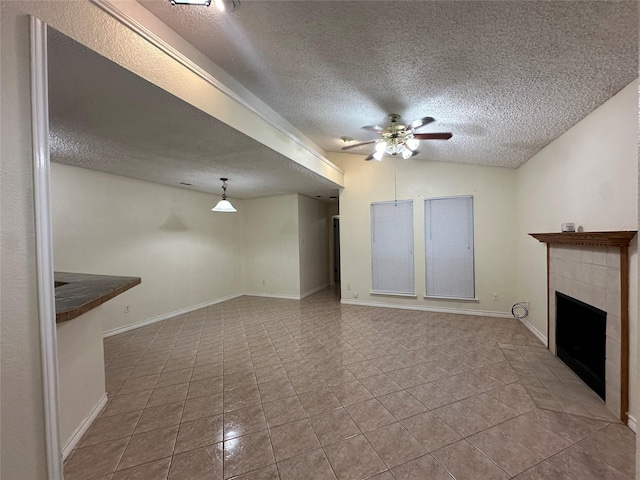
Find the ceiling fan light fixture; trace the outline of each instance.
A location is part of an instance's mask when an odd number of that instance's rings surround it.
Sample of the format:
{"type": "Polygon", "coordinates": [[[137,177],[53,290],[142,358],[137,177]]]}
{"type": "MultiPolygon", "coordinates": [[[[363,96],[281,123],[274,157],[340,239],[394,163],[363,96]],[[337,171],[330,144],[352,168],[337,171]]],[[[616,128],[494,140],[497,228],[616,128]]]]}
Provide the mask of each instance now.
{"type": "MultiPolygon", "coordinates": [[[[435,121],[434,117],[424,117],[411,122],[408,126],[398,123],[400,119],[400,115],[396,114],[389,114],[391,125],[384,128],[376,125],[362,127],[363,129],[376,133],[380,138],[365,141],[341,147],[344,150],[349,150],[372,144],[374,145],[374,153],[369,155],[364,159],[367,161],[374,159],[381,161],[384,155],[397,156],[407,159],[418,154],[419,140],[449,140],[452,136],[451,132],[420,133],[415,133],[415,130],[423,127],[435,121]]],[[[345,137],[341,137],[344,141],[345,137]]]]}
{"type": "Polygon", "coordinates": [[[219,178],[223,183],[222,187],[223,189],[223,194],[221,200],[211,210],[215,212],[220,212],[233,213],[237,211],[233,206],[227,199],[226,191],[227,187],[227,178],[219,178]]]}
{"type": "Polygon", "coordinates": [[[389,155],[396,156],[399,152],[400,154],[400,146],[396,144],[388,144],[387,148],[386,149],[386,153],[391,154],[389,155]]]}
{"type": "Polygon", "coordinates": [[[412,136],[407,141],[406,139],[405,146],[406,148],[412,151],[414,151],[418,148],[419,144],[418,140],[412,136]]]}

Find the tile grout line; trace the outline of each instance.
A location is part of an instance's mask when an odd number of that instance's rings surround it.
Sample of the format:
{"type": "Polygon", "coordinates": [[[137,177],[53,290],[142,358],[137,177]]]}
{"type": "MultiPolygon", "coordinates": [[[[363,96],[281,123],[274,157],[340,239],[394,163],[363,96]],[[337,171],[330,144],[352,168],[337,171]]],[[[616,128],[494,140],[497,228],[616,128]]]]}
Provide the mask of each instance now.
{"type": "MultiPolygon", "coordinates": [[[[251,372],[255,378],[255,383],[246,386],[255,386],[260,398],[260,407],[264,410],[265,403],[262,397],[261,385],[286,379],[293,385],[290,379],[308,374],[303,373],[296,375],[291,375],[290,371],[284,367],[285,363],[307,362],[312,366],[315,372],[323,381],[326,389],[335,395],[335,388],[351,381],[344,381],[331,386],[327,382],[327,378],[321,374],[317,367],[324,364],[322,359],[330,356],[341,350],[340,342],[337,343],[332,340],[334,338],[331,333],[331,327],[310,329],[303,327],[305,322],[302,315],[298,316],[285,314],[286,320],[283,319],[283,315],[275,314],[277,319],[265,319],[258,306],[253,306],[258,302],[252,301],[251,308],[245,308],[241,305],[233,309],[233,314],[235,321],[239,320],[242,328],[228,330],[233,334],[232,337],[236,337],[235,333],[241,332],[240,338],[244,338],[244,348],[248,349],[250,362],[252,367],[251,372]],[[267,355],[267,353],[262,353],[262,346],[260,343],[254,344],[255,348],[252,348],[248,339],[253,338],[263,337],[266,335],[269,340],[270,347],[280,362],[272,365],[263,365],[263,367],[257,367],[255,361],[256,358],[262,355],[267,355]],[[285,349],[280,350],[275,346],[283,343],[279,341],[280,335],[278,332],[282,332],[284,329],[289,337],[289,342],[293,341],[296,346],[302,353],[303,359],[292,360],[298,356],[290,357],[292,359],[286,362],[284,360],[286,357],[281,356],[285,349]],[[266,368],[270,366],[281,366],[284,370],[285,376],[281,378],[274,378],[263,382],[259,382],[255,371],[260,368],[266,368]],[[310,355],[312,345],[317,344],[326,350],[326,354],[310,355]],[[303,336],[311,334],[313,341],[302,344],[297,340],[303,336]],[[260,335],[252,335],[254,328],[259,324],[260,328],[260,335]],[[302,332],[293,329],[294,325],[302,326],[302,332]],[[254,354],[251,353],[253,349],[254,354]]],[[[343,339],[344,344],[348,345],[356,355],[356,353],[363,356],[363,360],[356,360],[350,359],[345,363],[344,358],[336,368],[343,368],[353,376],[358,385],[362,386],[373,398],[378,401],[379,397],[373,394],[361,381],[373,375],[358,378],[348,366],[357,363],[369,362],[367,364],[374,364],[371,362],[380,356],[369,357],[359,353],[359,348],[368,348],[366,342],[358,343],[359,347],[354,346],[353,337],[349,337],[348,341],[343,339]]],[[[374,329],[376,333],[371,333],[367,336],[363,336],[357,333],[357,330],[351,330],[352,324],[359,328],[364,327],[370,324],[370,320],[366,321],[353,322],[353,318],[345,318],[345,324],[349,326],[350,330],[355,333],[364,340],[371,342],[370,347],[382,345],[386,346],[389,344],[384,342],[377,343],[378,339],[377,335],[385,335],[385,331],[374,329]]],[[[222,394],[223,406],[222,410],[223,426],[225,416],[232,412],[240,409],[231,410],[227,413],[224,408],[224,404],[225,392],[234,390],[225,390],[225,386],[224,377],[225,379],[224,357],[225,345],[229,346],[234,344],[234,342],[224,342],[224,328],[223,329],[221,342],[222,354],[222,394]]],[[[465,399],[475,397],[483,394],[487,394],[497,389],[516,383],[518,383],[526,388],[520,379],[507,382],[496,379],[504,384],[492,389],[478,391],[477,393],[460,399],[456,398],[451,402],[443,405],[442,407],[456,403],[462,403],[465,399]]],[[[199,329],[193,329],[199,331],[198,338],[198,346],[195,352],[195,357],[193,365],[191,368],[191,376],[188,384],[191,385],[192,381],[193,372],[198,365],[196,364],[199,350],[202,343],[202,337],[207,321],[206,314],[204,319],[201,323],[199,329]]],[[[164,388],[175,384],[166,385],[162,387],[157,386],[160,378],[164,371],[171,356],[171,352],[163,363],[163,370],[159,373],[153,388],[148,398],[142,411],[147,409],[153,395],[158,388],[164,388]]],[[[605,423],[597,430],[591,433],[582,439],[572,443],[565,448],[550,457],[545,458],[541,463],[551,458],[559,453],[576,445],[580,442],[592,435],[612,424],[604,419],[599,419],[605,423]]],[[[122,389],[127,379],[136,377],[131,377],[131,375],[140,364],[144,363],[144,355],[150,351],[151,347],[146,347],[144,353],[137,359],[135,364],[127,374],[127,376],[118,390],[122,389]]],[[[353,421],[361,435],[365,435],[361,427],[357,425],[347,407],[371,400],[372,399],[366,399],[345,406],[341,401],[339,406],[334,409],[344,409],[351,420],[353,421]]],[[[427,361],[410,364],[405,363],[403,367],[396,368],[380,374],[385,376],[385,378],[390,378],[387,372],[404,369],[412,369],[416,366],[432,362],[431,357],[424,357],[427,361]]],[[[439,379],[427,380],[425,377],[426,382],[415,385],[399,390],[408,394],[426,408],[428,413],[434,410],[423,404],[407,391],[407,388],[413,388],[416,386],[431,384],[435,384],[439,379]]],[[[188,398],[184,397],[183,404],[173,449],[173,453],[177,445],[177,440],[183,424],[185,406],[188,398]]],[[[191,342],[188,340],[183,342],[174,341],[171,348],[170,352],[180,347],[188,351],[188,346],[191,342]]],[[[182,332],[186,331],[185,327],[187,319],[182,318],[180,329],[173,329],[172,335],[179,337],[182,332]]],[[[512,419],[496,424],[482,416],[482,415],[471,408],[472,411],[492,424],[492,426],[473,433],[473,435],[492,428],[512,419]]],[[[284,425],[304,419],[308,421],[312,417],[306,408],[302,407],[305,414],[304,418],[289,421],[279,425],[284,425]]],[[[307,392],[299,392],[294,388],[294,394],[287,398],[294,398],[302,405],[300,395],[307,392]]],[[[449,377],[441,377],[444,378],[452,378],[475,370],[479,370],[485,366],[478,368],[464,371],[455,375],[449,372],[449,377]]],[[[134,435],[133,433],[129,438],[122,455],[118,461],[116,468],[117,473],[117,466],[119,466],[131,440],[134,435]]],[[[424,345],[412,349],[408,348],[401,353],[407,352],[407,354],[417,352],[422,348],[428,347],[424,345]]],[[[268,432],[271,448],[273,452],[273,444],[271,432],[272,427],[267,424],[266,429],[268,432]]],[[[492,360],[487,366],[505,361],[510,365],[509,359],[506,357],[500,360],[492,360]]],[[[494,463],[484,452],[467,440],[468,443],[494,463]]],[[[542,408],[536,405],[534,409],[552,411],[559,413],[565,412],[542,408]]],[[[128,344],[133,343],[138,335],[136,334],[127,340],[128,344]]],[[[266,305],[269,309],[268,315],[274,313],[274,309],[270,308],[270,303],[266,305]]],[[[137,429],[143,414],[142,413],[134,428],[134,433],[136,428],[137,429]]],[[[517,418],[525,415],[530,412],[523,412],[512,418],[517,418]]],[[[154,335],[154,339],[160,336],[161,328],[154,335]]],[[[326,457],[325,445],[319,445],[326,457]]],[[[542,428],[546,428],[543,424],[533,421],[542,428]]],[[[397,342],[397,336],[390,340],[390,342],[397,342]]],[[[229,374],[240,373],[242,369],[229,373],[229,374]]],[[[502,404],[501,401],[489,395],[494,400],[502,404]]],[[[115,358],[120,354],[124,359],[126,355],[120,352],[115,358]]],[[[394,423],[402,423],[396,417],[394,423]]],[[[224,426],[223,428],[223,437],[222,442],[225,443],[224,432],[224,426]]],[[[224,315],[222,315],[222,326],[224,327],[224,315]]],[[[474,349],[470,349],[470,351],[478,351],[481,347],[474,349]]],[[[207,393],[194,398],[211,395],[207,393]]],[[[275,464],[279,473],[277,458],[275,464]]],[[[389,350],[384,354],[393,355],[389,350]]],[[[570,415],[582,417],[581,415],[577,415],[566,413],[570,415]]],[[[411,438],[416,439],[409,431],[411,438]]],[[[206,362],[201,365],[207,365],[210,363],[206,362]]],[[[314,432],[317,438],[313,425],[311,425],[314,432]]],[[[463,437],[466,440],[470,435],[463,437]]],[[[269,347],[264,349],[269,352],[269,347]]],[[[474,385],[470,384],[475,388],[479,388],[474,385]]],[[[172,453],[171,459],[173,459],[174,454],[172,453]]],[[[280,400],[276,398],[273,402],[280,400]]],[[[316,389],[310,389],[311,392],[316,389]]],[[[113,361],[108,364],[112,365],[113,361]]],[[[319,414],[325,413],[321,411],[319,414]]],[[[593,418],[591,417],[584,417],[585,418],[593,418]]],[[[172,463],[169,464],[171,468],[172,463]]],[[[404,333],[407,329],[403,330],[404,333]]],[[[176,358],[182,358],[179,356],[176,358]]],[[[189,390],[188,387],[187,396],[189,390]]],[[[224,460],[223,467],[224,469],[224,460]]]]}

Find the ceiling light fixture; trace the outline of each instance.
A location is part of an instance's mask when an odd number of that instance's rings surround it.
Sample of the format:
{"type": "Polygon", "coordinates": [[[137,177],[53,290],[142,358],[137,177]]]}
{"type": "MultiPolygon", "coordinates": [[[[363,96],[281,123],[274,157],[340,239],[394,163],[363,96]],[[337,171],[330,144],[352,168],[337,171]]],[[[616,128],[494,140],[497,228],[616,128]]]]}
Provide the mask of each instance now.
{"type": "Polygon", "coordinates": [[[223,189],[223,194],[221,199],[213,209],[212,207],[212,211],[217,212],[227,212],[232,213],[237,211],[233,206],[227,199],[226,191],[227,187],[227,178],[219,178],[223,183],[222,187],[223,189]]]}
{"type": "MultiPolygon", "coordinates": [[[[215,4],[219,11],[223,12],[228,11],[233,11],[237,10],[240,6],[240,0],[215,0],[215,4]]],[[[186,5],[205,6],[207,7],[211,5],[212,0],[170,0],[171,5],[186,5]]]]}
{"type": "MultiPolygon", "coordinates": [[[[451,132],[428,133],[415,133],[415,130],[425,126],[434,121],[433,117],[424,117],[416,120],[405,126],[399,123],[400,115],[396,114],[388,114],[391,124],[384,128],[376,125],[362,127],[363,129],[374,132],[381,138],[357,143],[342,147],[342,150],[348,150],[360,147],[366,145],[375,144],[374,152],[364,159],[368,161],[373,159],[381,161],[386,153],[391,156],[399,156],[405,159],[410,158],[418,153],[417,150],[420,140],[449,140],[452,136],[451,132]]],[[[345,137],[340,137],[346,143],[345,137]]]]}
{"type": "Polygon", "coordinates": [[[387,128],[389,131],[384,133],[381,139],[376,142],[373,158],[379,161],[381,161],[385,153],[392,156],[400,156],[404,159],[407,159],[414,155],[419,145],[419,141],[414,136],[411,130],[409,130],[403,125],[396,124],[401,117],[396,114],[389,115],[391,122],[391,126],[387,128]]]}
{"type": "Polygon", "coordinates": [[[171,5],[187,5],[206,6],[210,6],[211,2],[211,0],[170,0],[171,5]]]}

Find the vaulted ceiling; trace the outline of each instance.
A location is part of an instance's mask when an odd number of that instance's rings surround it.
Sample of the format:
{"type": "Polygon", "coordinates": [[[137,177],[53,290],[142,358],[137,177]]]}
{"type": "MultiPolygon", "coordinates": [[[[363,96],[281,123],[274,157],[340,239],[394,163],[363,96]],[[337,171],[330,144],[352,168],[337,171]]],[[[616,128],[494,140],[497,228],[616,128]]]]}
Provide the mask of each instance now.
{"type": "MultiPolygon", "coordinates": [[[[388,113],[399,113],[406,122],[428,115],[437,119],[420,132],[452,131],[451,141],[422,141],[418,159],[516,168],[638,76],[638,3],[631,1],[243,1],[237,11],[222,13],[214,7],[172,6],[168,0],[139,0],[142,5],[324,150],[340,152],[342,135],[365,141],[376,136],[359,128],[364,125],[386,124],[388,113]]],[[[219,162],[226,167],[247,164],[233,173],[240,175],[258,168],[259,174],[251,187],[261,194],[284,193],[292,189],[309,194],[332,194],[336,186],[317,175],[299,170],[286,159],[226,125],[170,96],[130,74],[100,73],[97,59],[83,75],[64,75],[79,67],[73,64],[73,48],[54,37],[52,57],[66,66],[51,72],[51,91],[60,98],[52,103],[52,125],[60,140],[57,158],[68,163],[83,156],[90,167],[100,169],[99,155],[87,160],[88,153],[98,148],[113,149],[113,158],[130,154],[149,158],[137,164],[140,170],[155,169],[158,178],[145,178],[163,183],[162,171],[180,170],[186,183],[219,162]],[[135,106],[148,109],[148,115],[130,113],[133,122],[118,127],[105,120],[94,131],[87,117],[115,118],[116,111],[135,106]],[[158,138],[156,120],[164,111],[172,111],[185,129],[164,129],[158,138]],[[87,103],[93,94],[107,88],[115,100],[87,103]],[[121,150],[136,140],[136,153],[121,150]],[[261,164],[266,162],[272,175],[266,179],[261,164]]],[[[128,176],[143,175],[130,165],[128,176]]],[[[368,154],[372,148],[363,147],[352,152],[368,154]]]]}

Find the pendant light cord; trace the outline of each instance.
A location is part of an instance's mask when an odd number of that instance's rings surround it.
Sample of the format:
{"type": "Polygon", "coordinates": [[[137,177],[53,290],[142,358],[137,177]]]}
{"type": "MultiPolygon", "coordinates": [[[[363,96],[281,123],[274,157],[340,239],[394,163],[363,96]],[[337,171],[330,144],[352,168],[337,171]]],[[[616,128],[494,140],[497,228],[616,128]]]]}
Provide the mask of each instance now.
{"type": "Polygon", "coordinates": [[[397,174],[395,164],[394,167],[394,206],[397,206],[397,174]]]}

